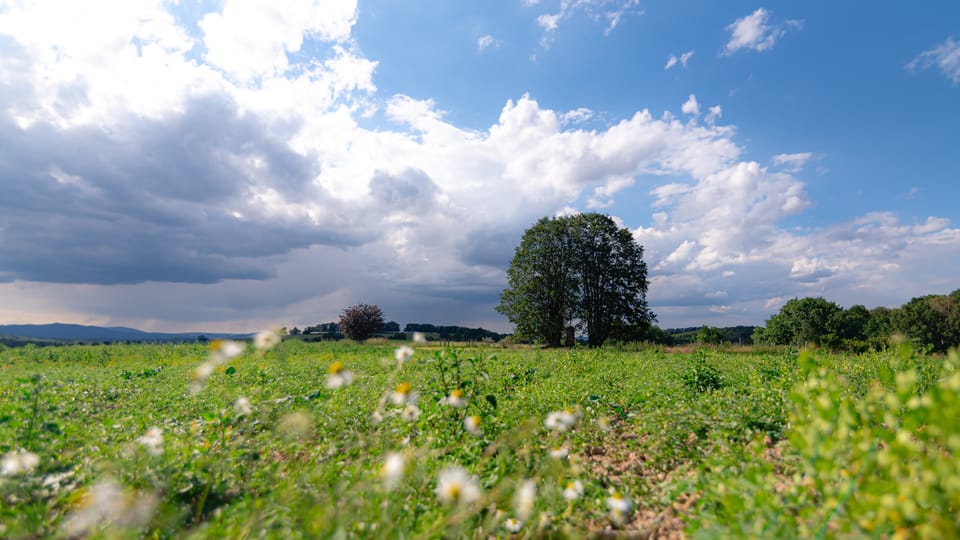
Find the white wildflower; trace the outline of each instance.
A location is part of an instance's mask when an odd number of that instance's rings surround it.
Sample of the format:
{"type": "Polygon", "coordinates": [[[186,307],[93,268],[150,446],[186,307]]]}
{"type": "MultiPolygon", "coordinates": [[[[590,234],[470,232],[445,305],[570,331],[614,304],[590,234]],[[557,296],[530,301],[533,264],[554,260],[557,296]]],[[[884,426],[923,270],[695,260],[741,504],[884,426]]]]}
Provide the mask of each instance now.
{"type": "Polygon", "coordinates": [[[63,526],[66,537],[79,537],[99,525],[111,525],[121,527],[138,528],[147,524],[153,515],[158,501],[154,495],[129,492],[112,480],[104,480],[90,488],[80,506],[68,515],[63,526]]]}
{"type": "Polygon", "coordinates": [[[505,520],[503,524],[504,527],[508,532],[515,533],[522,531],[523,523],[516,518],[512,517],[505,520]]]}
{"type": "Polygon", "coordinates": [[[268,330],[259,332],[255,335],[253,340],[255,348],[259,350],[267,350],[272,348],[279,344],[282,338],[276,331],[268,330]]]}
{"type": "Polygon", "coordinates": [[[158,456],[163,453],[163,439],[162,430],[155,426],[148,429],[146,433],[138,439],[138,443],[144,446],[151,455],[158,456]]]}
{"type": "Polygon", "coordinates": [[[406,460],[403,454],[394,452],[386,454],[380,469],[380,477],[386,490],[393,490],[397,485],[403,476],[406,465],[406,460]]]}
{"type": "Polygon", "coordinates": [[[227,361],[236,357],[243,353],[246,348],[246,344],[242,342],[230,340],[214,340],[211,345],[211,356],[217,364],[227,361]]]}
{"type": "Polygon", "coordinates": [[[354,374],[350,371],[346,369],[341,361],[335,361],[328,366],[328,370],[327,387],[331,389],[335,389],[347,386],[353,382],[354,374]]]}
{"type": "Polygon", "coordinates": [[[568,457],[569,453],[569,447],[564,445],[565,446],[555,447],[550,449],[549,453],[550,457],[557,459],[564,459],[568,457]]]}
{"type": "Polygon", "coordinates": [[[478,480],[467,472],[462,466],[452,466],[439,472],[435,493],[441,502],[447,504],[470,504],[480,499],[482,494],[478,480]]]}
{"type": "Polygon", "coordinates": [[[215,364],[209,361],[205,361],[205,362],[196,367],[191,373],[191,377],[195,380],[205,381],[211,375],[212,375],[215,369],[215,364]]]}
{"type": "Polygon", "coordinates": [[[482,419],[478,416],[473,415],[467,416],[464,420],[464,427],[467,432],[473,435],[477,435],[478,436],[482,434],[482,419]]]}
{"type": "Polygon", "coordinates": [[[249,400],[245,397],[240,396],[236,399],[233,405],[236,414],[241,415],[247,415],[251,414],[252,410],[249,400]]]}
{"type": "Polygon", "coordinates": [[[618,526],[622,526],[626,524],[630,515],[633,505],[630,499],[619,492],[615,491],[607,499],[607,505],[610,511],[610,515],[613,522],[618,526]]]}
{"type": "Polygon", "coordinates": [[[413,422],[417,420],[421,414],[421,410],[416,405],[412,404],[407,404],[401,412],[401,418],[406,421],[413,422]]]}
{"type": "Polygon", "coordinates": [[[23,450],[9,452],[5,455],[0,463],[0,476],[13,476],[32,471],[39,463],[39,458],[36,454],[23,450]]]}
{"type": "Polygon", "coordinates": [[[530,479],[526,479],[521,483],[514,496],[513,502],[515,511],[520,520],[527,521],[532,514],[536,499],[536,484],[534,480],[530,479]]]}
{"type": "Polygon", "coordinates": [[[395,358],[398,363],[402,364],[409,360],[413,357],[414,353],[414,349],[408,346],[401,346],[395,350],[395,358]]]}
{"type": "Polygon", "coordinates": [[[196,394],[202,390],[208,378],[215,372],[216,368],[239,355],[244,351],[246,346],[244,343],[230,340],[215,340],[211,345],[211,353],[205,361],[191,371],[191,393],[196,394]]]}
{"type": "Polygon", "coordinates": [[[546,417],[544,423],[547,428],[559,432],[565,432],[572,428],[579,419],[579,415],[575,409],[567,408],[566,409],[549,413],[546,417]]]}
{"type": "Polygon", "coordinates": [[[584,493],[584,486],[580,480],[575,480],[568,483],[565,488],[563,492],[563,497],[567,500],[572,502],[580,498],[584,493]]]}
{"type": "Polygon", "coordinates": [[[612,427],[611,422],[609,418],[605,416],[601,416],[601,417],[597,419],[597,424],[600,430],[607,433],[611,431],[612,427]]]}
{"type": "Polygon", "coordinates": [[[413,335],[413,342],[420,344],[423,344],[427,342],[426,335],[422,332],[414,332],[413,335]]]}
{"type": "Polygon", "coordinates": [[[465,407],[467,403],[463,390],[459,388],[455,388],[445,400],[446,403],[450,406],[459,409],[465,407]]]}
{"type": "Polygon", "coordinates": [[[413,386],[406,382],[401,382],[390,395],[390,400],[396,405],[415,404],[417,400],[418,394],[413,391],[413,386]]]}

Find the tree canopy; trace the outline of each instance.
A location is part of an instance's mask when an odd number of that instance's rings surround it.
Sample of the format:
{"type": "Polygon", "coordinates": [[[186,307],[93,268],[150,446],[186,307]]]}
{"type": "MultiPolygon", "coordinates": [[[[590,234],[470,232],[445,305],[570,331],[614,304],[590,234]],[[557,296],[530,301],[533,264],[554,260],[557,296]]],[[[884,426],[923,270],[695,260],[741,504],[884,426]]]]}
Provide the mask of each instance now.
{"type": "Polygon", "coordinates": [[[359,304],[345,309],[339,320],[339,328],[341,332],[349,338],[356,341],[362,341],[368,338],[381,329],[384,325],[382,309],[378,306],[366,304],[359,304]]]}
{"type": "Polygon", "coordinates": [[[608,215],[589,213],[552,218],[542,218],[526,231],[508,269],[508,286],[502,293],[498,311],[515,324],[515,335],[519,338],[541,342],[551,346],[560,346],[567,328],[572,327],[585,331],[591,346],[600,346],[614,331],[626,326],[649,326],[655,317],[648,307],[646,297],[648,285],[646,265],[642,259],[643,247],[636,243],[628,229],[618,227],[608,215]]]}
{"type": "Polygon", "coordinates": [[[755,330],[754,341],[762,343],[798,345],[813,343],[836,349],[861,350],[884,347],[892,335],[898,334],[910,340],[918,347],[935,352],[942,352],[960,344],[960,289],[948,295],[930,295],[914,298],[899,308],[880,307],[869,310],[860,304],[844,309],[833,302],[820,298],[793,299],[787,302],[778,313],[768,319],[765,327],[755,330]]]}

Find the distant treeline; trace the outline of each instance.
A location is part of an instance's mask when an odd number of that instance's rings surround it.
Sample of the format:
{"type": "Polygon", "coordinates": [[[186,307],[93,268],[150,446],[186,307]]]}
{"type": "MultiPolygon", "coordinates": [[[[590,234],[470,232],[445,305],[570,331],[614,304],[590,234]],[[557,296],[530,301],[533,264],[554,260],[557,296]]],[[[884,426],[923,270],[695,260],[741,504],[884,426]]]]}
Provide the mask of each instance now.
{"type": "MultiPolygon", "coordinates": [[[[428,341],[459,341],[463,342],[476,341],[499,341],[508,336],[481,328],[473,328],[450,325],[437,325],[426,323],[409,323],[404,326],[402,331],[399,323],[390,320],[373,336],[389,339],[406,340],[411,339],[414,332],[423,333],[428,341]]],[[[329,322],[306,327],[301,330],[295,327],[289,331],[290,335],[303,335],[305,341],[324,340],[336,340],[345,338],[340,331],[339,324],[335,322],[329,322]]]]}
{"type": "Polygon", "coordinates": [[[744,326],[718,327],[702,326],[700,327],[674,328],[666,329],[665,332],[670,335],[674,344],[703,343],[748,345],[753,344],[752,335],[757,326],[744,326]]]}
{"type": "Polygon", "coordinates": [[[787,302],[778,313],[766,321],[766,326],[756,329],[753,336],[754,342],[787,345],[814,344],[828,348],[856,352],[884,348],[897,336],[910,340],[918,349],[933,352],[943,352],[960,344],[960,288],[947,295],[930,295],[914,298],[899,308],[878,307],[871,310],[859,304],[845,309],[834,302],[821,298],[795,298],[787,302]]]}

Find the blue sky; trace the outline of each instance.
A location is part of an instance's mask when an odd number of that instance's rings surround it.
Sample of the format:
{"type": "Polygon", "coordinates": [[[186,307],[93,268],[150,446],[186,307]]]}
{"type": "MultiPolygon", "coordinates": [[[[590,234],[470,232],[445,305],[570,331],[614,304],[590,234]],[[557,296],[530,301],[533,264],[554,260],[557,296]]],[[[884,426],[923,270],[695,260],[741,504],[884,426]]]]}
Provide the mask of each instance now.
{"type": "Polygon", "coordinates": [[[510,325],[494,311],[510,255],[524,229],[541,216],[591,210],[611,213],[645,246],[652,281],[648,297],[663,326],[759,324],[789,298],[822,295],[846,305],[898,305],[918,295],[959,288],[960,234],[956,202],[960,193],[960,5],[946,1],[922,3],[728,2],[613,0],[514,0],[497,2],[297,0],[278,8],[267,2],[139,0],[112,3],[0,2],[0,266],[0,322],[69,322],[134,326],[155,330],[245,330],[334,320],[342,308],[356,302],[381,303],[388,318],[404,322],[456,323],[508,330],[510,325]]]}

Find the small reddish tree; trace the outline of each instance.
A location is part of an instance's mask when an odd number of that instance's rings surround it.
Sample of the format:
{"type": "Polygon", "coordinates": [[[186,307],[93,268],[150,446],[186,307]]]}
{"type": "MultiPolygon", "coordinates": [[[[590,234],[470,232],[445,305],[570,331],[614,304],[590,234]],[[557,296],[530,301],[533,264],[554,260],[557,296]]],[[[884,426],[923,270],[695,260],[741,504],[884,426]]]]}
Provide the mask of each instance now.
{"type": "Polygon", "coordinates": [[[345,309],[339,320],[339,327],[341,332],[350,339],[357,341],[362,341],[368,338],[382,328],[384,324],[382,311],[379,306],[366,304],[359,304],[345,309]]]}

